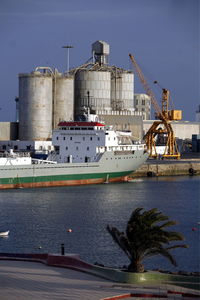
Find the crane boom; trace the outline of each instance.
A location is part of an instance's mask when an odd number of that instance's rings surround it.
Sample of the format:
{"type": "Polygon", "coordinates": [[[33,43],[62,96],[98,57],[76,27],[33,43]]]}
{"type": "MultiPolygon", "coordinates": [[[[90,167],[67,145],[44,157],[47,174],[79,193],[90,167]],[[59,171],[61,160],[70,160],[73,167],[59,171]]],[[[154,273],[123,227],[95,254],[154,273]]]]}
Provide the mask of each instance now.
{"type": "Polygon", "coordinates": [[[147,81],[144,76],[144,75],[141,70],[134,57],[132,54],[129,54],[130,60],[131,58],[132,63],[134,66],[140,80],[143,86],[146,93],[151,99],[151,101],[153,105],[155,111],[159,119],[162,115],[162,112],[157,102],[154,94],[149,86],[147,81]]]}

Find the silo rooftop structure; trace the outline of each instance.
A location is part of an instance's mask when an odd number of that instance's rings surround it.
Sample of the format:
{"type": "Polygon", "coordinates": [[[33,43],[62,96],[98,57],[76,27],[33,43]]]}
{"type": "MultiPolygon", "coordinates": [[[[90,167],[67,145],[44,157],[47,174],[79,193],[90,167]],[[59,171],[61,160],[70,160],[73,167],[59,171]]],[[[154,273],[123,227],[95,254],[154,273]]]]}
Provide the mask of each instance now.
{"type": "Polygon", "coordinates": [[[108,63],[107,59],[110,52],[110,49],[109,44],[103,41],[97,41],[92,44],[92,50],[93,58],[97,63],[98,61],[99,65],[104,65],[108,63]]]}
{"type": "Polygon", "coordinates": [[[70,73],[75,75],[75,115],[80,115],[84,107],[89,107],[97,114],[111,114],[115,111],[128,114],[132,114],[134,110],[134,101],[133,97],[134,93],[134,77],[133,72],[114,66],[108,66],[109,45],[105,42],[101,41],[97,41],[92,44],[92,61],[82,65],[70,71],[70,73]]]}

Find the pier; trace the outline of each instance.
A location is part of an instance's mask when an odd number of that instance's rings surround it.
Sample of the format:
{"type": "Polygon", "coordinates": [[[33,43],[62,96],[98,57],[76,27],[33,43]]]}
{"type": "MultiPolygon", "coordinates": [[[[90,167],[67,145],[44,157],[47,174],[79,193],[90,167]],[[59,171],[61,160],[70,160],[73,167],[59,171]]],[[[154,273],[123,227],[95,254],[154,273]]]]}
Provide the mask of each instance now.
{"type": "Polygon", "coordinates": [[[192,176],[196,175],[200,175],[200,157],[195,157],[191,158],[183,158],[179,160],[154,160],[148,159],[138,170],[131,175],[131,178],[144,177],[148,177],[169,176],[188,175],[192,176]]]}

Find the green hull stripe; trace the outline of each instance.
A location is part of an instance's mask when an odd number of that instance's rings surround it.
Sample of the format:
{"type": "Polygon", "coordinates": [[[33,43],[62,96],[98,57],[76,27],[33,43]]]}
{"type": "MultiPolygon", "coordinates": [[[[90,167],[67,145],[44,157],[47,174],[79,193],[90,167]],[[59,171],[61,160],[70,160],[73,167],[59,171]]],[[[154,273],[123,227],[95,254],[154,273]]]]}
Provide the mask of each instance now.
{"type": "Polygon", "coordinates": [[[0,178],[0,185],[7,184],[15,184],[30,183],[49,182],[61,181],[76,180],[96,179],[106,178],[109,177],[109,179],[113,178],[122,177],[126,176],[132,172],[128,171],[126,172],[102,173],[82,174],[58,175],[46,176],[26,177],[4,178],[0,178]]]}

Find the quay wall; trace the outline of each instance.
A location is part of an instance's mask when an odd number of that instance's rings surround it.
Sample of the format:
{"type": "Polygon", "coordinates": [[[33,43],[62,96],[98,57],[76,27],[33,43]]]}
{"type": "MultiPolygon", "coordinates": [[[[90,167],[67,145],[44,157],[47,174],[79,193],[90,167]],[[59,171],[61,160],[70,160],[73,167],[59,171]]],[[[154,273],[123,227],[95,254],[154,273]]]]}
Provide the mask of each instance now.
{"type": "Polygon", "coordinates": [[[200,175],[200,160],[198,161],[189,160],[187,161],[171,161],[167,162],[167,161],[163,162],[159,161],[155,161],[155,160],[152,162],[149,160],[137,170],[135,171],[137,172],[132,173],[130,177],[132,178],[143,177],[164,176],[190,175],[191,176],[196,175],[200,175]]]}

